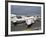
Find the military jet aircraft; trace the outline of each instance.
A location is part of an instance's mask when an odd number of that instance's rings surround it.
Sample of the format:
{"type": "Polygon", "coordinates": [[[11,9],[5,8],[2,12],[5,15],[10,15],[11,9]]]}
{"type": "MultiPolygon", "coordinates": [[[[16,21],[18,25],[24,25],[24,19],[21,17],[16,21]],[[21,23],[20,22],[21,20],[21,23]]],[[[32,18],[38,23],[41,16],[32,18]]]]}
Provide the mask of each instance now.
{"type": "Polygon", "coordinates": [[[11,19],[12,23],[17,23],[15,24],[24,23],[24,21],[27,25],[31,25],[32,23],[36,23],[34,22],[39,18],[36,16],[20,16],[12,14],[11,19]]]}

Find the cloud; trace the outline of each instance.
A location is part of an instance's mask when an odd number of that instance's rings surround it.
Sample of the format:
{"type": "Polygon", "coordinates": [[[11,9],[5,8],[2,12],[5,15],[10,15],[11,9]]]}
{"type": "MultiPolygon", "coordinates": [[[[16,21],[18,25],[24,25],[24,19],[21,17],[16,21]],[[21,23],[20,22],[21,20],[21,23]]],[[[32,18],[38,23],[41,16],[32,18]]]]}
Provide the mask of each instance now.
{"type": "Polygon", "coordinates": [[[30,16],[39,15],[40,17],[41,13],[41,7],[39,6],[23,6],[11,5],[11,14],[22,15],[28,15],[30,16]]]}

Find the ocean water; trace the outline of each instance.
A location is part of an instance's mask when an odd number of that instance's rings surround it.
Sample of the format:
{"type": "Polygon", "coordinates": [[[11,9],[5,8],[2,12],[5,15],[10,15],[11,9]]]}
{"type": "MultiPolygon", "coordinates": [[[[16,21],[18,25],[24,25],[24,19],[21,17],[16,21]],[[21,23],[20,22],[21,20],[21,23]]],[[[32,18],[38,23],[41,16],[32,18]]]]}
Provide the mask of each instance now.
{"type": "Polygon", "coordinates": [[[39,6],[23,6],[15,5],[11,5],[11,14],[20,15],[31,16],[36,16],[36,15],[40,16],[41,14],[41,7],[39,6]]]}

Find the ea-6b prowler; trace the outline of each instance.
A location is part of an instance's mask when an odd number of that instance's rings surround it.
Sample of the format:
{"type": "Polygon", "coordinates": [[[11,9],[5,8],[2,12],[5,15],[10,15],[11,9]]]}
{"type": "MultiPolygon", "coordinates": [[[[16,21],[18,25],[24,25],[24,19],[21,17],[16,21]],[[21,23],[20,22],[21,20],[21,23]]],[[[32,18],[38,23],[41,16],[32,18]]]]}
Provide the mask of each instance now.
{"type": "Polygon", "coordinates": [[[35,23],[35,21],[40,17],[36,16],[21,16],[13,15],[12,13],[11,20],[13,23],[22,23],[24,22],[28,24],[27,25],[30,23],[30,24],[35,23]]]}

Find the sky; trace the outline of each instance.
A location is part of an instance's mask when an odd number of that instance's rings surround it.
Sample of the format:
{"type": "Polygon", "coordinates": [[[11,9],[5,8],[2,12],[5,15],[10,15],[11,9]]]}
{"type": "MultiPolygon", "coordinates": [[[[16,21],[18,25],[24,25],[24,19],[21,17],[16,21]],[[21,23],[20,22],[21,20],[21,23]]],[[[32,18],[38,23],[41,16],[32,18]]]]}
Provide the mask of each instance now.
{"type": "Polygon", "coordinates": [[[20,15],[31,16],[36,16],[36,15],[40,16],[41,14],[41,7],[39,6],[23,6],[15,5],[11,5],[11,14],[20,15]]]}

